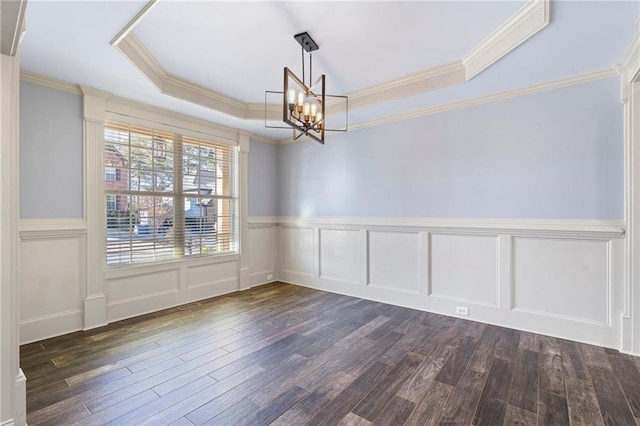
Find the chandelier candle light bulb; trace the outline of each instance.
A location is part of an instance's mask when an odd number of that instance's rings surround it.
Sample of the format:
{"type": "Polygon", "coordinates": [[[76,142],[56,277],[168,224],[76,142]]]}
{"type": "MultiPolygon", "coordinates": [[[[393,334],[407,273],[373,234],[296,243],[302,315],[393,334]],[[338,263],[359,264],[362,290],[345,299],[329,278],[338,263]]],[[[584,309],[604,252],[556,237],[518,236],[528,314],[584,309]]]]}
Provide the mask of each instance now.
{"type": "Polygon", "coordinates": [[[288,101],[289,109],[292,110],[296,102],[296,93],[295,89],[290,89],[288,92],[288,101]]]}

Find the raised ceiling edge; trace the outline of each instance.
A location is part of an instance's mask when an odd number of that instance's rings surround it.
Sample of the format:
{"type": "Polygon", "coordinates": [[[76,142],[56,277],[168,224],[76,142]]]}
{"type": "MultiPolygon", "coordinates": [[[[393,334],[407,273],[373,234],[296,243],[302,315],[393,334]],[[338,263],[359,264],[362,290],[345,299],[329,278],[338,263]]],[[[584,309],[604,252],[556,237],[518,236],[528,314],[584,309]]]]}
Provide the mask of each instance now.
{"type": "Polygon", "coordinates": [[[640,69],[640,30],[638,30],[620,66],[621,76],[623,80],[623,84],[629,84],[636,78],[640,69]]]}
{"type": "Polygon", "coordinates": [[[525,5],[506,22],[479,44],[468,54],[462,59],[466,72],[466,79],[469,80],[490,66],[550,23],[550,0],[534,0],[525,5]]]}
{"type": "MultiPolygon", "coordinates": [[[[429,91],[464,82],[490,66],[549,23],[550,0],[531,0],[461,60],[433,68],[348,94],[350,101],[350,109],[361,108],[429,91]]],[[[170,75],[131,31],[131,26],[138,24],[145,14],[144,9],[157,0],[151,0],[119,34],[124,33],[124,37],[114,39],[112,45],[162,93],[218,111],[240,119],[255,120],[264,120],[264,104],[246,103],[193,83],[174,75],[170,75]]],[[[268,119],[279,119],[280,105],[267,105],[268,119]]]]}
{"type": "Polygon", "coordinates": [[[478,105],[546,91],[560,89],[566,87],[587,83],[609,78],[617,77],[618,75],[614,68],[610,68],[605,70],[581,75],[544,83],[487,95],[465,100],[439,105],[392,116],[382,118],[359,123],[350,126],[351,130],[375,126],[439,113],[478,105]]]}
{"type": "MultiPolygon", "coordinates": [[[[546,91],[559,89],[576,85],[588,83],[609,78],[618,77],[618,73],[616,68],[610,68],[604,70],[544,83],[524,87],[507,91],[482,96],[465,100],[443,104],[395,115],[362,122],[350,125],[350,130],[362,129],[435,114],[508,99],[520,96],[528,95],[546,91]]],[[[280,145],[295,142],[292,138],[279,140],[280,145]]],[[[299,139],[305,139],[304,136],[299,139]]]]}

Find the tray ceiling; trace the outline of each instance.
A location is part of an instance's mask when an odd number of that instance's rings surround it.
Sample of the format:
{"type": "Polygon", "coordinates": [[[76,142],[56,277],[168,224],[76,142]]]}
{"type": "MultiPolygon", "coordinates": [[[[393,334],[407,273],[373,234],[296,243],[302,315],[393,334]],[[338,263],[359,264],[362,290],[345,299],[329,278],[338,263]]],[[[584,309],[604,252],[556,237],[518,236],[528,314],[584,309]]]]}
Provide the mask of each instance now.
{"type": "Polygon", "coordinates": [[[87,85],[127,98],[247,130],[271,139],[287,138],[290,132],[265,129],[261,120],[265,90],[280,90],[284,65],[300,71],[300,48],[292,35],[308,30],[321,47],[314,55],[314,74],[326,73],[330,93],[349,94],[355,100],[351,123],[355,124],[493,93],[609,69],[621,61],[637,29],[638,2],[578,2],[574,1],[430,2],[184,2],[161,0],[133,25],[118,49],[108,43],[149,3],[136,1],[85,2],[29,1],[26,16],[27,31],[21,51],[22,70],[56,79],[87,85]]]}

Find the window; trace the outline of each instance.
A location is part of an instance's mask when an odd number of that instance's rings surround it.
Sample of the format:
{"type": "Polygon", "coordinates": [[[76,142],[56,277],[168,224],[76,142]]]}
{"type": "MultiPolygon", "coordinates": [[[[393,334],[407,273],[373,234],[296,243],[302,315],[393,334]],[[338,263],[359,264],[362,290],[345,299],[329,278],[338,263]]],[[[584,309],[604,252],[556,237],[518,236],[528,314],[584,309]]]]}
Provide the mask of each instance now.
{"type": "Polygon", "coordinates": [[[109,213],[118,210],[118,200],[119,196],[110,194],[109,193],[106,197],[107,203],[107,216],[109,216],[109,213]]]}
{"type": "Polygon", "coordinates": [[[105,127],[104,159],[105,166],[106,227],[105,232],[107,265],[118,265],[199,255],[236,252],[237,185],[237,157],[235,147],[201,139],[123,124],[108,122],[105,127]]]}
{"type": "Polygon", "coordinates": [[[118,176],[120,169],[118,169],[114,167],[106,166],[105,169],[105,181],[108,182],[112,182],[117,181],[119,176],[118,176]]]}

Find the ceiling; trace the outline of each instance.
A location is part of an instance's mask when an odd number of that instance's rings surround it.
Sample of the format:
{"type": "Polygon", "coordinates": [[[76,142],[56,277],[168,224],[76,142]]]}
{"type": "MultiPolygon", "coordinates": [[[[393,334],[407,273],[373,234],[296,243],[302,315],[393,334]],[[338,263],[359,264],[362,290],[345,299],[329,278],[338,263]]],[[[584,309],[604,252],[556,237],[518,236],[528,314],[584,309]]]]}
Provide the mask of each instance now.
{"type": "Polygon", "coordinates": [[[175,1],[163,0],[150,4],[145,1],[28,1],[26,15],[26,32],[21,49],[21,70],[59,80],[86,85],[127,98],[249,131],[270,139],[288,138],[291,132],[264,128],[264,90],[281,90],[283,66],[287,66],[300,73],[300,48],[292,35],[307,30],[321,47],[314,55],[314,74],[326,73],[328,93],[349,95],[353,106],[350,112],[350,126],[417,110],[609,69],[621,62],[635,34],[640,6],[639,1],[453,1],[391,2],[373,1],[315,2],[175,1]],[[123,29],[128,30],[121,44],[109,44],[123,29]],[[131,20],[147,6],[147,13],[138,20],[131,20]]]}

